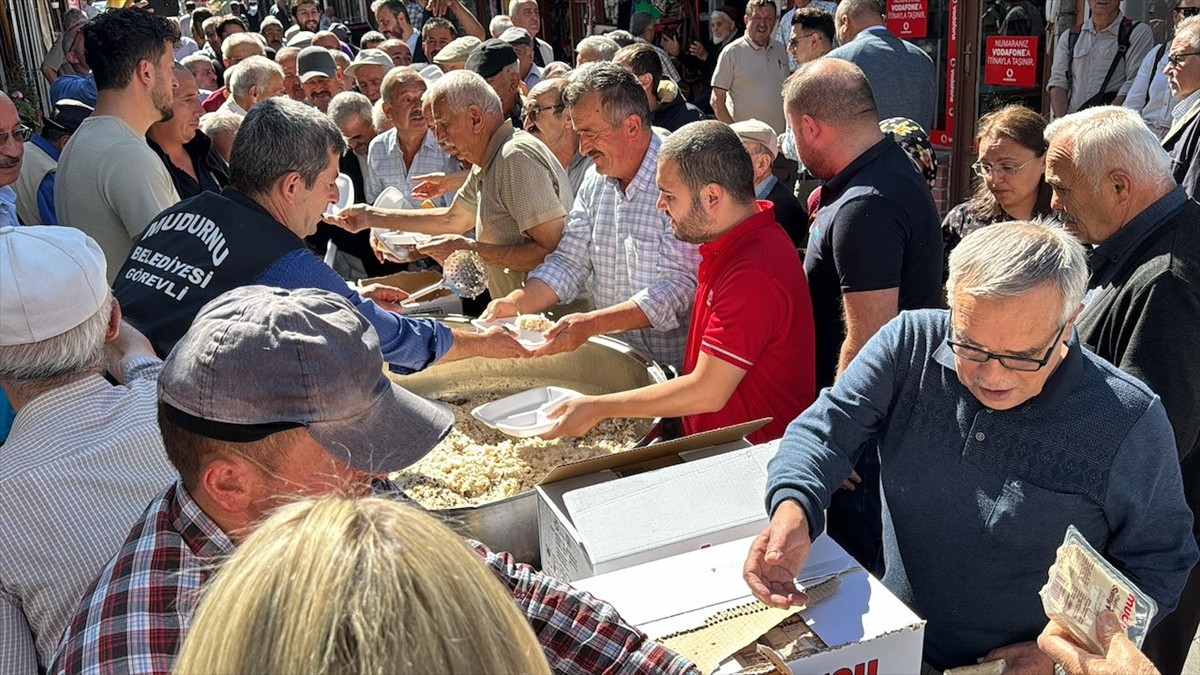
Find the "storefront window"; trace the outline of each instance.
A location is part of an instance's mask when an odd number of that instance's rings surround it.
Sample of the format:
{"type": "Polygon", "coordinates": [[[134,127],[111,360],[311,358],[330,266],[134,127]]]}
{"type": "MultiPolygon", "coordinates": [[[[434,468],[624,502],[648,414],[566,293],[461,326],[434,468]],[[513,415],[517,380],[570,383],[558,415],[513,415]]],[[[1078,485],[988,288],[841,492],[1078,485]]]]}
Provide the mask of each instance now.
{"type": "Polygon", "coordinates": [[[953,143],[954,101],[955,80],[958,76],[956,57],[958,34],[958,15],[962,2],[971,0],[891,0],[889,4],[888,27],[892,33],[917,45],[928,54],[933,62],[937,76],[937,99],[934,123],[929,135],[934,144],[947,147],[953,143]]]}

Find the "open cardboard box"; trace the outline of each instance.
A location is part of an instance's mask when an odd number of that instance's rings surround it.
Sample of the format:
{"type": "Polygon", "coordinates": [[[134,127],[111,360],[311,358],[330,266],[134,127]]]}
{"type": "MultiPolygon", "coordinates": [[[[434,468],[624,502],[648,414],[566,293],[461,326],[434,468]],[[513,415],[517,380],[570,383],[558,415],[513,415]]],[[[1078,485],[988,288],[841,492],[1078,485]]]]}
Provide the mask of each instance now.
{"type": "MultiPolygon", "coordinates": [[[[878,675],[920,672],[925,622],[864,570],[842,548],[823,534],[813,542],[811,552],[797,580],[807,588],[834,576],[841,582],[831,596],[800,611],[806,625],[828,646],[823,651],[787,661],[792,672],[832,675],[878,675]]],[[[572,582],[575,587],[612,603],[625,619],[656,640],[704,625],[706,619],[718,613],[755,601],[742,577],[742,567],[753,537],[748,537],[572,582]]],[[[713,673],[736,673],[741,667],[731,658],[724,658],[713,673]]],[[[719,644],[715,645],[730,656],[748,645],[730,642],[719,644]]]]}
{"type": "Polygon", "coordinates": [[[753,446],[744,438],[768,421],[758,420],[607,456],[595,458],[557,467],[536,487],[541,566],[549,575],[571,581],[755,534],[767,523],[763,503],[767,463],[775,452],[775,443],[753,446]]]}
{"type": "MultiPolygon", "coordinates": [[[[413,306],[405,308],[404,314],[411,315],[444,316],[463,313],[462,300],[446,289],[440,289],[413,306]]],[[[401,272],[386,276],[361,280],[361,286],[377,283],[412,292],[426,287],[438,282],[442,277],[441,273],[430,270],[410,272],[401,272]]]]}

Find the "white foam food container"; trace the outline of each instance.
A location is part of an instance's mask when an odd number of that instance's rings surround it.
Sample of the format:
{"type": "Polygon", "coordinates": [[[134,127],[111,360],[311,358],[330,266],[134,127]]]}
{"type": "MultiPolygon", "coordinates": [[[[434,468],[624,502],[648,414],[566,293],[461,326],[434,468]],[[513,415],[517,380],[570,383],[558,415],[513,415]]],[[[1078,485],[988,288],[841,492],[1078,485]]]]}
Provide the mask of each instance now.
{"type": "Polygon", "coordinates": [[[335,181],[339,193],[337,201],[327,205],[324,214],[326,216],[335,216],[354,202],[355,197],[353,183],[350,177],[345,174],[339,173],[335,181]]]}
{"type": "Polygon", "coordinates": [[[536,436],[550,430],[557,422],[548,418],[548,413],[564,401],[581,396],[579,392],[561,387],[553,386],[544,386],[518,393],[477,407],[470,413],[477,419],[489,426],[511,436],[522,438],[536,436]]]}
{"type": "Polygon", "coordinates": [[[505,317],[488,321],[477,319],[471,321],[472,325],[482,331],[495,326],[506,326],[516,334],[517,342],[528,349],[535,349],[544,345],[548,342],[541,331],[519,329],[515,327],[516,317],[505,317]]]}

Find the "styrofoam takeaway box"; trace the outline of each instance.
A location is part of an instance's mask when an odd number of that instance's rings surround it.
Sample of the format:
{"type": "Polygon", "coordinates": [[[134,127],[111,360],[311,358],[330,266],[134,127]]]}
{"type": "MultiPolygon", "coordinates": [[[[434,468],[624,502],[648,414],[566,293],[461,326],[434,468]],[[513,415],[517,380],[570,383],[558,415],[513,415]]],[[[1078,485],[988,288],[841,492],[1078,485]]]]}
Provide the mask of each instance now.
{"type": "MultiPolygon", "coordinates": [[[[814,540],[809,557],[797,577],[798,583],[810,587],[834,575],[840,579],[840,587],[829,597],[800,612],[811,629],[829,646],[826,650],[788,662],[793,673],[813,673],[819,675],[882,675],[920,672],[925,622],[861,567],[832,539],[823,535],[814,540]]],[[[572,585],[614,605],[624,619],[655,639],[700,626],[708,616],[755,601],[742,577],[742,568],[753,537],[749,537],[573,582],[572,585]]],[[[738,665],[730,658],[715,673],[737,673],[738,665]]],[[[745,645],[732,646],[731,652],[745,645]]]]}
{"type": "Polygon", "coordinates": [[[571,471],[552,474],[537,487],[541,562],[545,572],[567,581],[592,576],[757,533],[767,522],[764,506],[766,465],[776,452],[776,442],[751,447],[743,437],[755,429],[740,424],[604,458],[609,461],[587,467],[570,464],[571,471]]]}
{"type": "MultiPolygon", "coordinates": [[[[404,307],[404,314],[411,315],[444,316],[462,313],[462,300],[446,289],[441,289],[410,307],[404,307]]],[[[377,283],[402,289],[411,292],[427,287],[439,281],[442,277],[441,273],[428,270],[412,272],[401,272],[386,276],[361,280],[361,286],[377,283]]]]}

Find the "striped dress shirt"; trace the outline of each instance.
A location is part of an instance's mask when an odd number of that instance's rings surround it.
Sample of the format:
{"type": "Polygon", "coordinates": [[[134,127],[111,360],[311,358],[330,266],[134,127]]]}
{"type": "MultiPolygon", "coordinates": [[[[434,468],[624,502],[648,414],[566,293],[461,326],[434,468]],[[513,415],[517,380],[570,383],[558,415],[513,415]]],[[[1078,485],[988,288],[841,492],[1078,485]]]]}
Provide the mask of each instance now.
{"type": "MultiPolygon", "coordinates": [[[[414,177],[437,172],[452,173],[460,170],[461,166],[457,159],[446,154],[438,145],[431,132],[426,132],[422,145],[413,159],[411,167],[406,167],[396,130],[391,128],[371,141],[368,152],[368,170],[366,178],[366,200],[371,203],[388,187],[396,187],[406,199],[411,199],[411,192],[416,183],[414,177]]],[[[448,206],[453,200],[455,192],[451,191],[433,200],[435,206],[448,206]]]]}
{"type": "Polygon", "coordinates": [[[129,529],[153,497],[177,475],[165,455],[157,423],[156,383],[162,362],[149,358],[131,360],[126,367],[124,386],[113,386],[99,375],[91,375],[35,397],[18,412],[8,441],[0,447],[0,673],[29,673],[47,664],[82,592],[120,546],[129,529]]]}
{"type": "Polygon", "coordinates": [[[569,214],[559,246],[528,276],[545,282],[558,297],[560,303],[569,303],[590,284],[596,308],[604,308],[632,299],[650,320],[652,328],[622,332],[615,335],[657,362],[681,368],[700,258],[697,246],[675,239],[667,215],[656,208],[659,192],[655,182],[657,155],[662,141],[654,134],[636,175],[623,192],[616,180],[601,175],[590,167],[569,214]]]}

